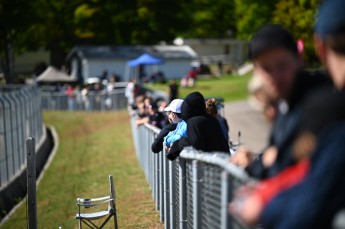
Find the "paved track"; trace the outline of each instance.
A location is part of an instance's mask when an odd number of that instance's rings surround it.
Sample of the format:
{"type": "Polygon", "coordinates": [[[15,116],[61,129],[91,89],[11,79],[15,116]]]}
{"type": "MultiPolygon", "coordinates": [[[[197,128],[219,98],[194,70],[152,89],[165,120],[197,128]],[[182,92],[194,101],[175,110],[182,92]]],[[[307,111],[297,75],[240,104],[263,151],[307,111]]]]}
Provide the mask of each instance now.
{"type": "Polygon", "coordinates": [[[225,106],[225,116],[227,120],[230,127],[230,138],[233,142],[237,142],[238,138],[238,131],[241,131],[241,142],[255,153],[259,152],[265,147],[268,140],[270,129],[270,124],[266,120],[262,114],[251,107],[248,101],[238,101],[240,102],[226,103],[225,106]]]}

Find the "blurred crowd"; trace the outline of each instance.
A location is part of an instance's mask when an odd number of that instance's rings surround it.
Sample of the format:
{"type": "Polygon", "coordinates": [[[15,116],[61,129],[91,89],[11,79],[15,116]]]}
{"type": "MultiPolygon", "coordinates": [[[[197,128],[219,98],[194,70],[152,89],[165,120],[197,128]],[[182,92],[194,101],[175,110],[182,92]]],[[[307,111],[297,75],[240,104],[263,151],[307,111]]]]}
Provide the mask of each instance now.
{"type": "Polygon", "coordinates": [[[84,85],[77,85],[74,83],[66,84],[68,83],[57,83],[53,86],[41,85],[41,90],[46,93],[50,93],[50,98],[57,100],[67,99],[68,110],[72,111],[75,110],[93,110],[97,106],[103,106],[107,108],[111,108],[113,104],[112,103],[113,101],[111,97],[112,93],[117,89],[122,88],[122,86],[117,84],[118,82],[115,76],[114,76],[109,79],[105,79],[101,80],[95,77],[95,81],[84,85]]]}
{"type": "MultiPolygon", "coordinates": [[[[161,129],[160,133],[152,145],[152,151],[156,153],[160,152],[164,146],[168,151],[168,159],[173,160],[177,158],[185,146],[192,146],[196,149],[207,152],[214,151],[222,152],[230,154],[229,127],[226,119],[219,114],[219,103],[214,99],[205,99],[203,95],[199,92],[193,92],[184,99],[177,99],[173,98],[169,104],[166,100],[162,99],[155,100],[151,97],[144,95],[138,95],[134,97],[132,108],[137,110],[137,118],[136,122],[137,126],[143,125],[147,123],[161,129]]],[[[130,85],[127,89],[135,87],[130,85]]]]}

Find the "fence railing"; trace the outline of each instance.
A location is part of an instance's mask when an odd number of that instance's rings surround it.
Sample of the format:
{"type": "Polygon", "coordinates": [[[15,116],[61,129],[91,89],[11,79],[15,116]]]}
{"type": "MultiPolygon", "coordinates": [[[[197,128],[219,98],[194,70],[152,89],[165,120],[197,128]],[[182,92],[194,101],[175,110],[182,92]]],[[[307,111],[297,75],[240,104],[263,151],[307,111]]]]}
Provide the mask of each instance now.
{"type": "Polygon", "coordinates": [[[166,151],[155,154],[151,152],[151,145],[160,130],[154,126],[147,124],[137,128],[135,114],[132,114],[131,122],[134,142],[137,156],[152,192],[152,196],[156,205],[156,209],[160,214],[160,220],[164,223],[164,227],[172,229],[177,228],[183,229],[188,228],[249,228],[234,217],[228,214],[227,207],[232,198],[233,192],[237,187],[250,179],[244,171],[228,163],[228,155],[221,153],[207,153],[199,152],[191,148],[186,149],[182,151],[179,158],[174,161],[170,161],[166,159],[166,151]]]}
{"type": "Polygon", "coordinates": [[[34,137],[39,142],[43,134],[43,127],[41,107],[41,96],[39,88],[36,86],[31,86],[18,85],[14,86],[1,86],[0,89],[0,188],[14,177],[26,164],[26,160],[25,139],[29,137],[34,137]]]}
{"type": "Polygon", "coordinates": [[[123,109],[127,107],[127,100],[125,96],[125,89],[117,89],[111,92],[95,92],[91,91],[84,95],[81,91],[77,91],[73,94],[68,95],[63,92],[54,92],[42,91],[42,108],[46,110],[52,110],[89,111],[113,111],[123,109]]]}

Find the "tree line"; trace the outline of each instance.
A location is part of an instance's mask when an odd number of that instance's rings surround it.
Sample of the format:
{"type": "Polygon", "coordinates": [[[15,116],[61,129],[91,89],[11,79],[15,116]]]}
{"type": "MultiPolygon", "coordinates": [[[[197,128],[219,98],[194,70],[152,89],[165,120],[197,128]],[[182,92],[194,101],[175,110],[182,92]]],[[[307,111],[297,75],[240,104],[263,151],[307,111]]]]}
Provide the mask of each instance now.
{"type": "Polygon", "coordinates": [[[229,38],[250,39],[257,28],[266,23],[279,23],[283,25],[293,33],[295,37],[303,39],[306,45],[306,57],[313,61],[312,38],[313,23],[317,8],[321,0],[206,0],[175,0],[169,1],[157,0],[32,0],[0,0],[0,59],[1,67],[8,82],[11,82],[13,73],[14,54],[38,49],[43,47],[49,50],[51,54],[51,65],[58,66],[63,63],[66,53],[75,45],[119,45],[156,44],[163,41],[169,44],[177,37],[190,38],[229,38]]]}

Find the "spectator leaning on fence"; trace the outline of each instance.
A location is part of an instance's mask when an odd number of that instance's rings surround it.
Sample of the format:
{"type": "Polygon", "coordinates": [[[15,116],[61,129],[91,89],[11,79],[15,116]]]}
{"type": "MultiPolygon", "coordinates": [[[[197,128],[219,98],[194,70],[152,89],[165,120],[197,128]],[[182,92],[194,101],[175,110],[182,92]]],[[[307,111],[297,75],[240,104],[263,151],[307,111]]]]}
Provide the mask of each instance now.
{"type": "Polygon", "coordinates": [[[206,101],[206,112],[211,116],[217,119],[220,125],[224,136],[229,143],[229,127],[226,119],[220,115],[219,115],[217,107],[217,103],[215,99],[210,99],[206,101]]]}
{"type": "Polygon", "coordinates": [[[191,146],[196,149],[206,152],[220,152],[229,153],[229,145],[224,136],[222,130],[218,121],[216,118],[212,117],[206,113],[206,109],[205,100],[202,94],[198,92],[193,92],[187,96],[182,104],[181,110],[182,118],[186,121],[187,125],[187,137],[174,142],[167,156],[168,159],[173,160],[177,158],[184,147],[191,146]]]}
{"type": "Polygon", "coordinates": [[[250,44],[250,52],[254,65],[254,73],[255,77],[260,77],[263,83],[270,102],[278,102],[278,112],[274,122],[268,145],[261,155],[251,162],[252,158],[250,152],[242,148],[239,152],[232,157],[232,162],[246,168],[249,174],[257,178],[262,179],[274,176],[287,167],[296,162],[291,153],[293,143],[296,137],[300,123],[300,118],[303,100],[312,92],[328,84],[328,78],[322,74],[314,74],[307,72],[302,69],[302,63],[298,54],[297,45],[291,34],[284,28],[278,25],[265,25],[255,34],[250,44]]]}
{"type": "Polygon", "coordinates": [[[187,137],[187,126],[186,122],[182,119],[181,112],[181,106],[184,100],[180,99],[175,99],[169,104],[170,105],[163,110],[167,112],[169,120],[172,123],[177,123],[177,125],[176,129],[172,131],[165,137],[164,141],[164,145],[166,148],[170,148],[173,143],[181,138],[186,137],[187,137]]]}
{"type": "Polygon", "coordinates": [[[163,145],[164,139],[168,134],[170,132],[175,130],[177,126],[177,123],[170,123],[162,128],[158,135],[155,139],[151,146],[151,149],[153,153],[158,153],[162,151],[163,149],[163,145]]]}

